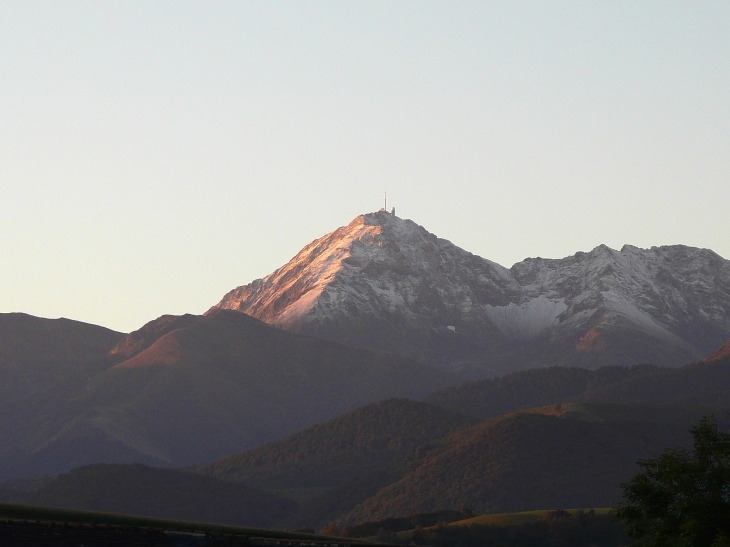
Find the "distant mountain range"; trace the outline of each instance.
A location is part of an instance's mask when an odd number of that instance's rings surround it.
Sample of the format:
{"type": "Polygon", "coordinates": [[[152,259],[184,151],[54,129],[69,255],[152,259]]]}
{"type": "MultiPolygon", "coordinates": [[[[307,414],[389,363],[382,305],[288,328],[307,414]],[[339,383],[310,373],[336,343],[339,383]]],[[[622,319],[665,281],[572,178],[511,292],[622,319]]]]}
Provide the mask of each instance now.
{"type": "Polygon", "coordinates": [[[213,460],[267,442],[371,402],[394,397],[418,398],[445,385],[456,385],[460,378],[411,359],[362,348],[354,348],[273,328],[245,314],[223,311],[206,316],[165,316],[126,336],[96,326],[64,320],[41,320],[22,315],[1,317],[9,325],[5,337],[11,341],[0,350],[0,370],[10,381],[3,383],[3,398],[0,405],[0,479],[56,473],[90,462],[137,462],[158,465],[189,465],[213,460]],[[73,351],[65,349],[69,345],[80,345],[73,351]]]}
{"type": "Polygon", "coordinates": [[[227,309],[241,311],[283,329],[308,334],[354,346],[364,346],[415,357],[439,364],[472,378],[487,377],[517,369],[556,365],[588,367],[649,363],[676,366],[700,359],[730,338],[730,262],[710,250],[677,245],[642,249],[626,245],[619,252],[602,245],[587,253],[579,253],[563,259],[526,259],[509,269],[468,252],[432,234],[414,222],[383,212],[363,215],[304,247],[291,261],[268,276],[232,290],[210,310],[227,309]]]}

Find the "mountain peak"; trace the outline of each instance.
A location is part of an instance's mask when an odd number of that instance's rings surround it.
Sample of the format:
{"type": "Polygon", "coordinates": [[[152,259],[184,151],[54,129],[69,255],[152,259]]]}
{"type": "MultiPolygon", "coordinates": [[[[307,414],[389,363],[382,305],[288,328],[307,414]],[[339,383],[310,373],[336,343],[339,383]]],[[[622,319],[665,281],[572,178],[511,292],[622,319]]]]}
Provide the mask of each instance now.
{"type": "Polygon", "coordinates": [[[382,210],[376,212],[366,213],[358,216],[355,220],[362,218],[365,223],[372,224],[381,225],[397,221],[403,222],[407,222],[407,221],[396,216],[392,213],[387,212],[382,210]]]}
{"type": "Polygon", "coordinates": [[[439,363],[496,363],[505,368],[562,364],[589,366],[659,362],[678,365],[697,359],[730,337],[730,262],[708,250],[677,245],[644,249],[626,244],[618,251],[605,245],[561,259],[530,258],[508,269],[465,250],[433,234],[415,222],[381,211],[357,216],[352,222],[308,244],[289,262],[266,277],[232,290],[213,308],[240,311],[278,327],[344,343],[405,354],[439,363]]]}
{"type": "Polygon", "coordinates": [[[495,263],[472,254],[429,232],[417,223],[381,211],[358,216],[350,223],[308,244],[288,263],[266,277],[230,291],[212,310],[221,308],[241,311],[280,327],[332,339],[340,342],[393,350],[393,343],[403,348],[431,332],[447,336],[446,342],[464,342],[449,336],[457,331],[465,334],[476,329],[475,338],[492,338],[500,333],[493,324],[473,316],[474,312],[485,318],[486,311],[481,307],[473,309],[472,302],[488,302],[495,305],[507,305],[510,298],[519,299],[520,287],[512,278],[508,270],[495,263]]]}
{"type": "Polygon", "coordinates": [[[239,287],[228,293],[219,304],[210,309],[231,309],[244,312],[273,324],[298,331],[297,324],[308,314],[315,313],[332,300],[334,294],[326,289],[336,283],[339,276],[352,277],[354,269],[359,269],[385,262],[391,262],[400,251],[398,242],[427,234],[425,230],[411,221],[406,221],[383,211],[358,216],[350,223],[310,243],[285,265],[269,275],[246,286],[239,287]]]}

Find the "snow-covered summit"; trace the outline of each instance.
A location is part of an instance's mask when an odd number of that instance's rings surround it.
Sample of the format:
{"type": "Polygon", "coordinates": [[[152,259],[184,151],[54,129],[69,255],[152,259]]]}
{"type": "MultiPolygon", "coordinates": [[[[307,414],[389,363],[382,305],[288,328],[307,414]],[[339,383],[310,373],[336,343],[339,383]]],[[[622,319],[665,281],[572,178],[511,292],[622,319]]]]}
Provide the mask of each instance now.
{"type": "Polygon", "coordinates": [[[457,247],[413,222],[382,211],[358,216],[349,224],[307,245],[288,263],[266,277],[232,290],[214,308],[239,310],[279,327],[356,345],[362,345],[414,355],[437,362],[510,362],[532,360],[520,366],[561,363],[592,366],[609,362],[627,363],[649,361],[677,364],[701,357],[730,338],[730,262],[709,250],[678,245],[646,249],[625,245],[619,252],[602,245],[589,252],[560,259],[526,259],[509,269],[457,247]]]}
{"type": "Polygon", "coordinates": [[[603,245],[588,253],[579,253],[560,260],[528,259],[513,266],[510,271],[530,297],[544,296],[550,299],[563,299],[568,305],[563,317],[564,323],[601,312],[601,323],[629,323],[636,329],[684,347],[690,352],[692,347],[697,347],[699,357],[713,346],[705,347],[701,340],[713,331],[718,332],[720,338],[730,336],[730,262],[710,250],[677,245],[642,249],[625,244],[619,252],[603,245]]]}
{"type": "Polygon", "coordinates": [[[520,287],[506,268],[463,250],[448,241],[437,237],[412,221],[399,218],[384,211],[358,216],[349,224],[307,245],[290,262],[264,278],[237,288],[226,295],[216,307],[243,311],[273,324],[292,330],[302,330],[305,324],[320,321],[361,320],[368,317],[386,320],[427,330],[432,327],[446,327],[473,313],[473,302],[480,302],[503,305],[520,296],[520,287]]]}

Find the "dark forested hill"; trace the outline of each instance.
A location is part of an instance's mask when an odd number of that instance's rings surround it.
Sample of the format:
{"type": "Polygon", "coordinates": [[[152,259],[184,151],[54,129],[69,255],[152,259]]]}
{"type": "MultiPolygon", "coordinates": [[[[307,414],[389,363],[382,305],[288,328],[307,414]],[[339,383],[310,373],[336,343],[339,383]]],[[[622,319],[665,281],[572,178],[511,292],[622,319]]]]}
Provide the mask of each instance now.
{"type": "Polygon", "coordinates": [[[214,478],[168,469],[155,469],[143,465],[95,464],[75,469],[46,482],[41,488],[29,492],[10,488],[0,489],[0,497],[5,501],[13,501],[36,505],[139,515],[180,520],[192,520],[248,526],[269,527],[278,525],[284,517],[294,511],[296,504],[291,501],[243,484],[220,481],[214,478]]]}
{"type": "Polygon", "coordinates": [[[289,522],[295,525],[320,525],[332,519],[341,525],[440,510],[459,510],[465,506],[478,512],[526,510],[545,508],[610,506],[620,500],[620,484],[636,472],[636,460],[661,452],[666,447],[687,445],[691,439],[688,431],[704,415],[714,410],[698,406],[571,403],[526,410],[469,426],[469,419],[441,412],[427,404],[395,400],[371,405],[284,439],[197,469],[203,473],[230,480],[242,480],[301,501],[301,509],[289,522]]]}
{"type": "MultiPolygon", "coordinates": [[[[391,400],[368,406],[286,438],[203,467],[179,471],[151,470],[142,466],[89,466],[49,481],[11,485],[0,493],[6,499],[68,507],[119,511],[197,520],[292,527],[309,526],[318,528],[331,521],[339,526],[433,511],[470,509],[477,513],[610,506],[620,501],[620,485],[637,472],[636,459],[654,456],[669,447],[687,446],[691,441],[690,428],[712,409],[693,406],[673,406],[570,403],[527,410],[477,423],[426,404],[403,400],[391,400]],[[257,503],[275,520],[264,522],[262,514],[252,512],[257,503]]],[[[717,413],[722,427],[730,423],[727,412],[717,413]]]]}
{"type": "Polygon", "coordinates": [[[159,516],[267,526],[321,526],[331,521],[341,525],[425,512],[469,508],[477,512],[604,506],[618,502],[621,484],[636,471],[636,460],[690,442],[689,429],[706,413],[715,412],[724,424],[730,423],[730,353],[726,346],[704,361],[673,370],[650,366],[606,367],[595,371],[573,368],[536,369],[443,389],[459,379],[416,361],[368,349],[353,348],[277,329],[236,311],[217,310],[206,316],[163,316],[127,336],[76,322],[38,320],[27,316],[0,317],[0,365],[8,380],[0,407],[0,479],[55,473],[94,462],[195,466],[184,472],[123,465],[89,466],[25,489],[6,489],[2,496],[69,507],[138,512],[159,516]],[[198,500],[185,498],[184,489],[201,493],[198,500]],[[158,512],[159,507],[176,507],[177,513],[158,512]],[[46,340],[46,346],[32,347],[34,339],[46,340]],[[402,399],[427,397],[425,402],[402,399]]]}
{"type": "Polygon", "coordinates": [[[575,401],[596,402],[662,404],[697,404],[730,409],[730,354],[719,350],[706,360],[675,369],[646,366],[622,367],[606,367],[593,371],[583,369],[556,367],[526,370],[510,374],[500,378],[468,382],[430,394],[425,401],[453,412],[481,417],[491,417],[531,407],[575,401]]]}
{"type": "Polygon", "coordinates": [[[474,424],[476,420],[452,414],[433,406],[404,399],[393,399],[369,405],[285,438],[199,468],[198,472],[229,480],[246,481],[270,490],[283,492],[305,502],[300,518],[305,522],[320,522],[324,519],[337,516],[399,477],[407,467],[407,462],[414,457],[419,447],[474,424]]]}
{"type": "Polygon", "coordinates": [[[415,468],[362,503],[337,521],[342,525],[430,511],[467,507],[477,513],[533,510],[541,508],[591,507],[611,507],[621,500],[620,484],[628,480],[637,470],[636,460],[660,453],[666,447],[686,446],[692,441],[688,430],[706,410],[674,407],[628,407],[620,405],[581,404],[548,408],[518,413],[487,421],[425,447],[415,468]]]}
{"type": "Polygon", "coordinates": [[[474,424],[477,420],[453,414],[431,405],[406,399],[390,399],[365,406],[287,437],[198,468],[197,472],[229,480],[250,481],[271,488],[332,486],[354,477],[363,475],[378,467],[409,455],[420,445],[443,437],[474,424]]]}

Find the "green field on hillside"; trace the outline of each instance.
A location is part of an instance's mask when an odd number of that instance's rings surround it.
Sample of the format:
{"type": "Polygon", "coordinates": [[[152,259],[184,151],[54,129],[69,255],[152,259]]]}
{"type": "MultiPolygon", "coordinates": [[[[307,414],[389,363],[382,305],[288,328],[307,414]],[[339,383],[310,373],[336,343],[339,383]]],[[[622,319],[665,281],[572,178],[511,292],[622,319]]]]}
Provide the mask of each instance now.
{"type": "MultiPolygon", "coordinates": [[[[448,523],[448,526],[466,526],[474,524],[506,526],[517,525],[546,519],[553,511],[549,510],[536,510],[523,512],[507,513],[487,514],[459,521],[448,523]]],[[[611,508],[597,508],[593,509],[567,509],[568,514],[575,515],[580,511],[587,512],[593,510],[598,515],[608,515],[613,509],[611,508]]]]}
{"type": "Polygon", "coordinates": [[[628,547],[632,542],[626,535],[624,524],[615,518],[615,512],[608,508],[594,509],[547,510],[507,513],[493,513],[427,527],[420,527],[395,533],[382,527],[370,539],[375,542],[406,546],[425,545],[436,547],[594,547],[598,545],[605,547],[628,547]]]}

